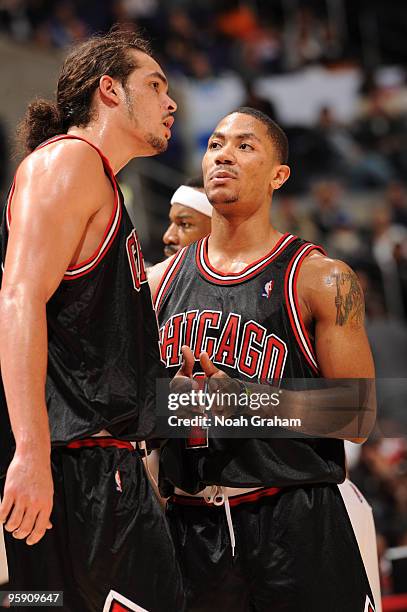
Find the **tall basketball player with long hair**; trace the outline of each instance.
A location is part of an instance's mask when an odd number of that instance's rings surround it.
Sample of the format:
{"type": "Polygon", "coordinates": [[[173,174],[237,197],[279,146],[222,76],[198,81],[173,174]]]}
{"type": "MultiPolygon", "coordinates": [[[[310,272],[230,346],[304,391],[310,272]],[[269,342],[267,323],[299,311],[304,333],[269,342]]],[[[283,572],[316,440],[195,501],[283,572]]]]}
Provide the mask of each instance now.
{"type": "Polygon", "coordinates": [[[0,508],[0,520],[4,523],[11,589],[20,590],[63,590],[65,611],[80,612],[122,609],[177,612],[183,607],[180,576],[166,524],[143,469],[142,462],[129,440],[144,440],[154,428],[155,384],[159,370],[158,333],[138,238],[127,214],[115,176],[134,157],[157,155],[166,149],[177,104],[169,97],[167,80],[159,64],[152,57],[147,42],[127,32],[115,31],[80,44],[67,56],[58,81],[56,104],[40,100],[30,105],[21,132],[28,156],[20,164],[3,213],[1,228],[0,358],[2,381],[0,411],[2,437],[1,458],[3,499],[0,508]]]}

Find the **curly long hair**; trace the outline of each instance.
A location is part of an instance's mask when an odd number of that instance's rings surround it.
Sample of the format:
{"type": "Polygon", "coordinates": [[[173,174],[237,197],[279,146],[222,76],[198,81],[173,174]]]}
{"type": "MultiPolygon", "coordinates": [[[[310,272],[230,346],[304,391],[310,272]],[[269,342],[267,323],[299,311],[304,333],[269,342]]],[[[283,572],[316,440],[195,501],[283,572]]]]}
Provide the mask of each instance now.
{"type": "Polygon", "coordinates": [[[150,44],[143,38],[129,31],[115,28],[105,35],[95,36],[74,47],[65,59],[58,81],[55,101],[40,99],[35,100],[29,104],[25,115],[17,130],[19,143],[26,153],[32,152],[39,144],[58,134],[66,133],[71,126],[87,126],[92,118],[92,99],[102,76],[107,75],[119,80],[124,87],[129,76],[137,66],[137,62],[130,50],[137,50],[151,56],[150,44]]]}

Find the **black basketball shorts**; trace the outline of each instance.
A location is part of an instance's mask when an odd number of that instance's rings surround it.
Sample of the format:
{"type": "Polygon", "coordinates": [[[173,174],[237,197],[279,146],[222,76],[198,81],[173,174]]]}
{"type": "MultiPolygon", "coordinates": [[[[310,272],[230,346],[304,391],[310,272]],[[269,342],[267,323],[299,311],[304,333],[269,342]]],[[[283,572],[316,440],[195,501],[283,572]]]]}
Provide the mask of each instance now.
{"type": "Polygon", "coordinates": [[[357,543],[341,496],[336,485],[318,485],[283,489],[271,496],[263,496],[255,500],[234,505],[231,497],[231,514],[236,542],[235,556],[232,556],[229,532],[224,508],[203,503],[191,505],[185,496],[172,496],[167,505],[167,515],[184,576],[188,612],[350,612],[374,612],[374,602],[357,543]]]}
{"type": "Polygon", "coordinates": [[[180,572],[166,520],[145,473],[140,455],[129,443],[107,438],[90,438],[67,447],[53,449],[51,454],[55,494],[51,521],[53,525],[38,544],[31,547],[4,532],[10,577],[9,590],[63,590],[64,604],[62,609],[68,612],[119,612],[132,610],[154,612],[179,612],[184,609],[183,592],[180,572]]]}

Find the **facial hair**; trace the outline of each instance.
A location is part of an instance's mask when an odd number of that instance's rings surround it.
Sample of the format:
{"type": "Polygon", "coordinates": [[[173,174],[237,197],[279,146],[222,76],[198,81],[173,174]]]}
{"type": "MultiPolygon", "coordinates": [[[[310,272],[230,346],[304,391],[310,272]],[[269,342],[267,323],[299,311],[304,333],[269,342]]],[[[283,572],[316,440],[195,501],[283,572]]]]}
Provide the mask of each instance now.
{"type": "Polygon", "coordinates": [[[219,200],[216,196],[212,198],[208,196],[208,199],[212,206],[216,206],[218,204],[232,204],[238,201],[240,196],[236,195],[225,199],[219,200]]]}
{"type": "Polygon", "coordinates": [[[168,146],[168,142],[165,138],[161,138],[150,133],[147,137],[146,139],[148,143],[157,153],[160,153],[165,152],[168,146]]]}
{"type": "MultiPolygon", "coordinates": [[[[165,138],[161,138],[150,133],[146,137],[146,141],[152,148],[156,153],[161,153],[165,151],[168,147],[168,142],[165,138]]],[[[134,111],[134,104],[133,99],[131,94],[126,87],[124,88],[125,94],[125,100],[128,113],[129,117],[133,123],[137,126],[139,122],[136,117],[134,111]]]]}

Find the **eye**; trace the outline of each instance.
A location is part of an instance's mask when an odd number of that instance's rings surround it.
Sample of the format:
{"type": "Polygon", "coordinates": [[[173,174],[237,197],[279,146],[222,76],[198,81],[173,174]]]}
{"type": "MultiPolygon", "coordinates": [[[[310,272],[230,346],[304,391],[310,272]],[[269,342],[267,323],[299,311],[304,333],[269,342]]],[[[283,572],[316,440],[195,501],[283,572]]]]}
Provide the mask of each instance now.
{"type": "Polygon", "coordinates": [[[158,92],[160,87],[160,83],[157,81],[153,82],[152,81],[151,86],[152,86],[154,90],[158,92]]]}
{"type": "Polygon", "coordinates": [[[216,149],[221,146],[219,142],[213,141],[209,143],[208,148],[209,149],[216,149]]]}
{"type": "Polygon", "coordinates": [[[245,150],[254,150],[252,146],[247,143],[241,143],[239,147],[240,149],[245,150]]]}
{"type": "Polygon", "coordinates": [[[187,222],[181,222],[180,225],[182,228],[182,229],[186,230],[191,228],[192,226],[192,224],[187,222]]]}

